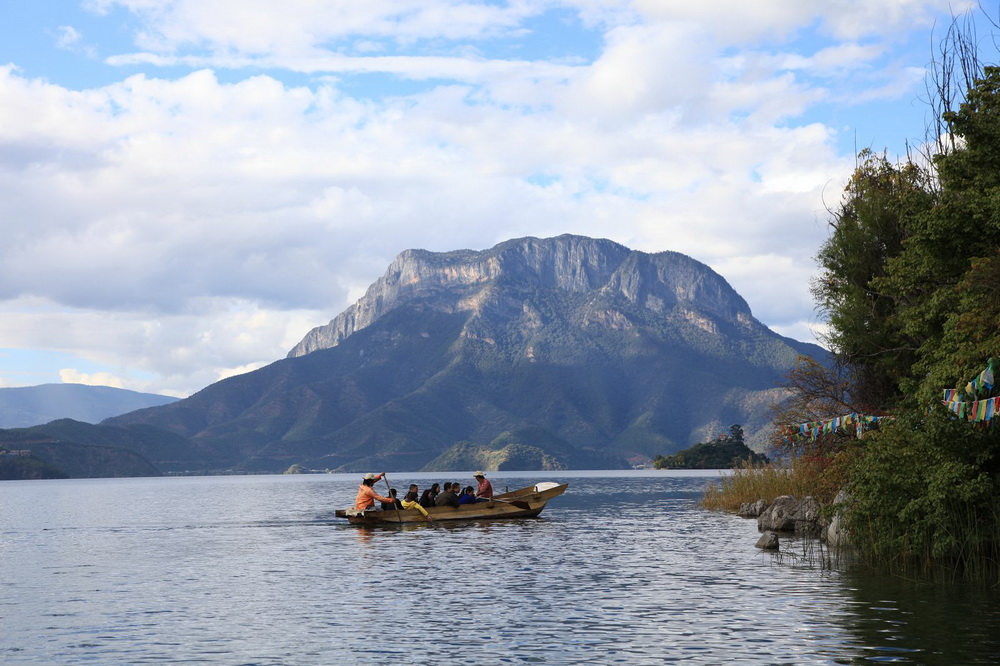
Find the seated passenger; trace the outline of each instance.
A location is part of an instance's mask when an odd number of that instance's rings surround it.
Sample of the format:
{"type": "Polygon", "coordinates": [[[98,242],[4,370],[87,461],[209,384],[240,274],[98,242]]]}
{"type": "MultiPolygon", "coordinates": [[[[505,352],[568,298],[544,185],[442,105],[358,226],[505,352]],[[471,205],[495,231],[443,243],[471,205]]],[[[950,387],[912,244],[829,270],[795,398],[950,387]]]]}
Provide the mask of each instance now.
{"type": "Polygon", "coordinates": [[[467,486],[462,492],[458,499],[459,504],[470,504],[475,503],[478,501],[475,495],[474,490],[472,486],[467,486]]]}
{"type": "Polygon", "coordinates": [[[458,484],[445,483],[445,490],[438,495],[435,499],[435,506],[448,506],[459,507],[458,497],[453,489],[458,486],[458,484]]]}
{"type": "Polygon", "coordinates": [[[432,520],[425,508],[420,503],[418,500],[418,486],[415,484],[411,484],[408,492],[401,502],[402,509],[417,509],[428,521],[432,520]]]}
{"type": "Polygon", "coordinates": [[[392,501],[381,501],[381,506],[382,510],[388,510],[399,509],[403,508],[400,501],[397,497],[397,490],[394,488],[389,488],[389,495],[392,499],[392,501]]]}
{"type": "Polygon", "coordinates": [[[420,499],[421,506],[428,508],[435,506],[435,500],[439,492],[440,488],[439,484],[435,483],[432,486],[424,491],[420,499]]]}

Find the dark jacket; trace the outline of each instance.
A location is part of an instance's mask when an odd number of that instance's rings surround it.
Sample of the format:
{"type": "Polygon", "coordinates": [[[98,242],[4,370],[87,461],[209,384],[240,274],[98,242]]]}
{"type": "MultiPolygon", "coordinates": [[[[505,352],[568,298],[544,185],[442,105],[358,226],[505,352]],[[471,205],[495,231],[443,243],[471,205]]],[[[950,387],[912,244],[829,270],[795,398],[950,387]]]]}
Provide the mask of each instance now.
{"type": "Polygon", "coordinates": [[[435,506],[435,500],[436,496],[430,488],[424,490],[421,496],[419,503],[425,508],[429,508],[435,506]]]}
{"type": "Polygon", "coordinates": [[[435,506],[449,506],[458,507],[459,503],[458,498],[452,489],[439,494],[435,499],[435,506]]]}

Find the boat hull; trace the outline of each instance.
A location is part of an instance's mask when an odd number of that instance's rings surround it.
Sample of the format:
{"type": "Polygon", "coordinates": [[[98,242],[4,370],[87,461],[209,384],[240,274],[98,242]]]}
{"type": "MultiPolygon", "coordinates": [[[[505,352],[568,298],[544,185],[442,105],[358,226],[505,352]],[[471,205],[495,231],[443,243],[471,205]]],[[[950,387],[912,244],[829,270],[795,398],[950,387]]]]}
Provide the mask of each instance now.
{"type": "MultiPolygon", "coordinates": [[[[455,507],[445,506],[431,507],[426,510],[433,521],[476,521],[502,519],[531,518],[538,516],[545,507],[548,501],[566,491],[568,484],[547,483],[531,486],[495,496],[491,501],[466,504],[455,507]]],[[[349,523],[360,525],[387,525],[428,522],[418,509],[371,511],[360,512],[354,509],[341,509],[336,511],[336,517],[347,519],[349,523]]]]}

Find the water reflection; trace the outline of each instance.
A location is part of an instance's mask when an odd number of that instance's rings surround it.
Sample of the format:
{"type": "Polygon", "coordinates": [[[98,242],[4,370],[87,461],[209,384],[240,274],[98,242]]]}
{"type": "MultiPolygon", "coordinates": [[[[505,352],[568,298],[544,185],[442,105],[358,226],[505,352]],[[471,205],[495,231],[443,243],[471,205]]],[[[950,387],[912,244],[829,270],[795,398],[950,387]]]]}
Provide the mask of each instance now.
{"type": "Polygon", "coordinates": [[[371,544],[373,542],[375,535],[375,529],[369,527],[359,526],[355,528],[356,539],[359,545],[364,546],[371,544]]]}
{"type": "Polygon", "coordinates": [[[840,618],[870,659],[892,660],[898,663],[939,664],[996,664],[1000,658],[1000,609],[995,591],[979,585],[953,581],[938,582],[916,580],[855,570],[845,573],[844,583],[852,601],[851,611],[840,618]]]}

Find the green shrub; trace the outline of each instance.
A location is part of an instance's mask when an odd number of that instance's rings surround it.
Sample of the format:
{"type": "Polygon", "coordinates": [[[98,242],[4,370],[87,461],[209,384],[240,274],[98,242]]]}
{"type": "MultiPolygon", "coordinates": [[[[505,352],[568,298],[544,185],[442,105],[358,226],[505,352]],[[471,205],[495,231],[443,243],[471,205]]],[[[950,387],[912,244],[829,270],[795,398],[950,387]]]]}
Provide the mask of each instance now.
{"type": "Polygon", "coordinates": [[[995,429],[975,427],[968,422],[954,418],[941,408],[929,413],[910,412],[866,439],[863,455],[858,457],[851,471],[850,483],[852,502],[847,515],[848,527],[861,555],[874,565],[885,568],[928,571],[938,565],[969,572],[988,572],[1000,561],[1000,489],[998,485],[998,458],[1000,439],[995,429]]]}

